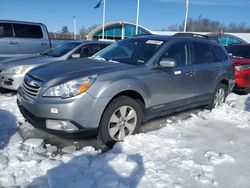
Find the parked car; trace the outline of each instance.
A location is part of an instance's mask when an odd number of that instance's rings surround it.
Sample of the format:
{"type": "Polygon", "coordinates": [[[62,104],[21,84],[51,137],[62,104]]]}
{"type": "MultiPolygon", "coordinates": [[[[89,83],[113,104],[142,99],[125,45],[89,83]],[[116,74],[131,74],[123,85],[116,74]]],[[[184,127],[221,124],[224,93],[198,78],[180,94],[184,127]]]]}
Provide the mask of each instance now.
{"type": "Polygon", "coordinates": [[[66,61],[33,69],[26,74],[22,87],[18,88],[17,102],[21,112],[28,121],[34,126],[48,131],[55,134],[70,135],[81,134],[81,136],[88,136],[97,135],[104,144],[111,145],[117,141],[121,141],[127,136],[137,132],[142,122],[152,118],[199,106],[204,106],[211,109],[223,103],[228,93],[234,88],[234,73],[232,62],[224,48],[218,44],[196,35],[179,34],[172,37],[155,35],[139,36],[117,42],[100,51],[90,58],[66,61]]]}
{"type": "Polygon", "coordinates": [[[250,44],[233,44],[235,45],[230,45],[227,49],[227,50],[231,57],[233,61],[235,69],[235,81],[236,79],[235,90],[236,90],[244,92],[249,92],[250,90],[250,44]]]}
{"type": "Polygon", "coordinates": [[[208,34],[208,35],[211,41],[212,40],[217,41],[219,43],[223,46],[227,47],[228,46],[234,44],[244,44],[247,42],[242,39],[238,37],[228,34],[222,33],[211,33],[213,34],[208,34]]]}
{"type": "Polygon", "coordinates": [[[11,57],[15,57],[30,54],[42,53],[43,52],[51,47],[51,41],[50,41],[48,32],[47,28],[44,24],[40,23],[26,22],[20,21],[4,20],[0,20],[0,60],[2,60],[11,57]]]}
{"type": "Polygon", "coordinates": [[[31,55],[20,58],[11,58],[6,60],[0,64],[0,87],[7,89],[13,90],[17,90],[17,89],[21,84],[26,73],[33,68],[42,65],[59,61],[75,58],[87,57],[91,56],[100,50],[106,47],[111,44],[110,42],[94,41],[74,41],[70,42],[63,43],[57,46],[46,51],[40,55],[31,55]]]}

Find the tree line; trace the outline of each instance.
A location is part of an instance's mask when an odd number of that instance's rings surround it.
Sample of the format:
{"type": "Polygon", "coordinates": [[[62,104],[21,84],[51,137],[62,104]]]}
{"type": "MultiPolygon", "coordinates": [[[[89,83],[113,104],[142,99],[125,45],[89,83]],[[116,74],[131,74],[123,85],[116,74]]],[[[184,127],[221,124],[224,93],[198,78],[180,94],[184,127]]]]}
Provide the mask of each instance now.
{"type": "MultiPolygon", "coordinates": [[[[249,33],[250,31],[250,26],[249,26],[245,23],[231,23],[227,25],[222,23],[218,21],[216,21],[200,16],[199,17],[194,19],[192,18],[188,18],[187,25],[187,31],[192,32],[224,32],[243,33],[249,33]]],[[[167,29],[163,29],[161,30],[174,31],[183,31],[184,25],[184,23],[180,24],[181,25],[176,24],[170,25],[167,29]]]]}

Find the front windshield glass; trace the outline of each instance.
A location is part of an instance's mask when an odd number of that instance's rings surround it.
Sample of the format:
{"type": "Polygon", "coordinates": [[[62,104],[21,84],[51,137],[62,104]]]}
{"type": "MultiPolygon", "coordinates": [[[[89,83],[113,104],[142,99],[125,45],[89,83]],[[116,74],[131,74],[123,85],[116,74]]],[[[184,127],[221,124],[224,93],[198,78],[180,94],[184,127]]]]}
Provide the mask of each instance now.
{"type": "Polygon", "coordinates": [[[44,52],[42,55],[44,55],[54,57],[60,57],[64,55],[81,44],[82,43],[74,42],[69,42],[61,44],[60,44],[53,48],[49,49],[49,50],[44,52]]]}
{"type": "Polygon", "coordinates": [[[228,53],[230,53],[234,56],[245,58],[250,58],[250,46],[246,46],[236,45],[234,46],[229,46],[227,50],[228,50],[228,53]]]}
{"type": "Polygon", "coordinates": [[[145,63],[151,58],[164,42],[165,41],[157,40],[149,40],[144,38],[140,39],[136,38],[134,39],[130,39],[121,41],[113,44],[96,53],[96,54],[91,57],[93,58],[102,59],[108,61],[123,63],[134,64],[141,64],[145,63]]]}

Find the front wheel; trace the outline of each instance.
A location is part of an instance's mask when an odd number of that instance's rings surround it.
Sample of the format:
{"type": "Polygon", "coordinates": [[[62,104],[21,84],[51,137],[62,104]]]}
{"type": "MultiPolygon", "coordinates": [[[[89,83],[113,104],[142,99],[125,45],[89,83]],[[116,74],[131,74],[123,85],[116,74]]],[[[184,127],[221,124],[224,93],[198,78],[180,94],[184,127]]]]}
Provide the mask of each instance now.
{"type": "Polygon", "coordinates": [[[142,116],[142,108],[139,102],[129,97],[123,96],[122,96],[113,100],[108,106],[104,112],[103,116],[102,116],[99,128],[98,136],[100,140],[104,143],[109,146],[114,146],[112,145],[116,142],[123,141],[125,137],[137,133],[141,124],[142,116]]]}
{"type": "Polygon", "coordinates": [[[225,85],[220,83],[216,88],[214,94],[213,93],[213,98],[211,102],[208,106],[205,107],[210,110],[219,106],[223,104],[224,103],[228,93],[227,88],[225,85]]]}

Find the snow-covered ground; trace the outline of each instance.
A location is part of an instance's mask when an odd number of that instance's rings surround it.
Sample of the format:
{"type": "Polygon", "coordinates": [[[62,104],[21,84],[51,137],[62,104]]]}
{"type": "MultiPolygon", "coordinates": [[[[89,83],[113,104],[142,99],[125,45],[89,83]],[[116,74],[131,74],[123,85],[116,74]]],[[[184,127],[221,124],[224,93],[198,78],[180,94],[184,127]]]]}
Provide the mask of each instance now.
{"type": "Polygon", "coordinates": [[[110,150],[104,153],[95,149],[91,146],[79,148],[73,145],[62,148],[46,143],[45,140],[36,137],[24,140],[17,129],[33,129],[26,123],[19,127],[24,121],[15,104],[16,96],[0,96],[0,186],[43,187],[61,188],[76,187],[124,188],[131,187],[151,188],[178,187],[225,187],[230,188],[237,187],[249,187],[250,183],[250,164],[249,160],[250,152],[250,95],[241,96],[234,94],[230,94],[225,105],[211,111],[202,110],[198,113],[192,114],[190,118],[183,120],[174,121],[167,119],[161,129],[128,137],[124,142],[118,143],[110,150]]]}

